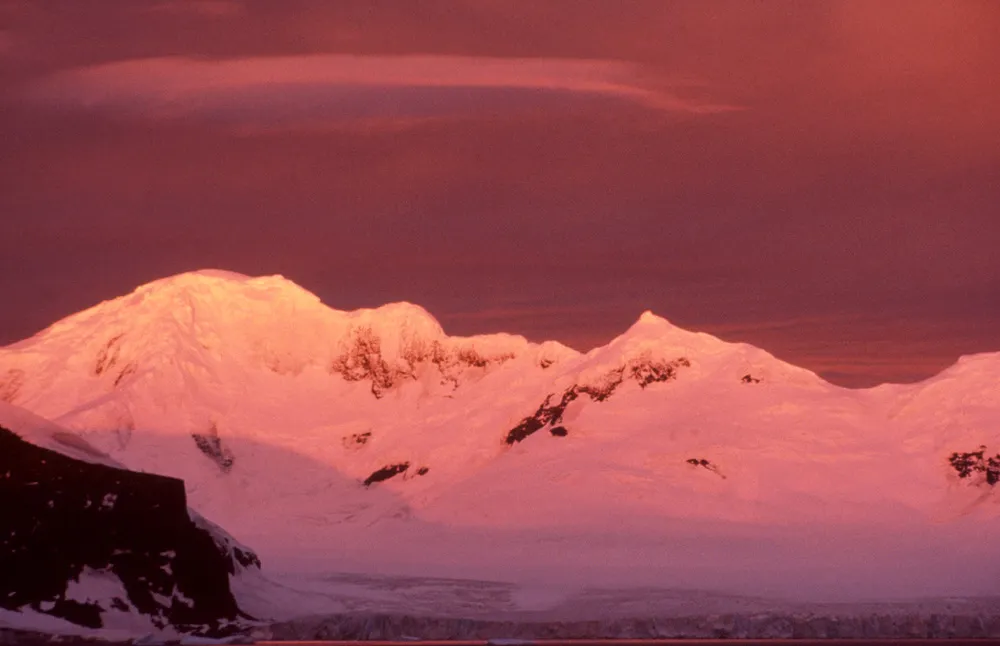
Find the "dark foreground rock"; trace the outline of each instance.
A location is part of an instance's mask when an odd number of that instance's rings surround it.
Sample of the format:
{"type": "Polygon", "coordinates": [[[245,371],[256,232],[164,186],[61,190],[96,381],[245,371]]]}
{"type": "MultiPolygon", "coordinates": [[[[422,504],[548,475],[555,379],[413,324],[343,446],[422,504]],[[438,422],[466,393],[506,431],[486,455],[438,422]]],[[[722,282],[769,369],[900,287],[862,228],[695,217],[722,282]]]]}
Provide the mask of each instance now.
{"type": "Polygon", "coordinates": [[[260,567],[257,557],[206,522],[194,523],[189,514],[182,480],[125,470],[102,464],[81,461],[29,443],[0,426],[0,497],[4,507],[0,524],[0,607],[12,610],[27,608],[91,628],[102,628],[109,611],[145,614],[155,627],[173,626],[185,632],[207,635],[225,635],[238,628],[244,616],[231,593],[229,576],[239,568],[260,567]]]}
{"type": "Polygon", "coordinates": [[[91,637],[56,635],[50,635],[33,631],[9,629],[0,627],[0,646],[84,646],[88,645],[101,646],[109,646],[114,643],[95,637],[91,637]]]}

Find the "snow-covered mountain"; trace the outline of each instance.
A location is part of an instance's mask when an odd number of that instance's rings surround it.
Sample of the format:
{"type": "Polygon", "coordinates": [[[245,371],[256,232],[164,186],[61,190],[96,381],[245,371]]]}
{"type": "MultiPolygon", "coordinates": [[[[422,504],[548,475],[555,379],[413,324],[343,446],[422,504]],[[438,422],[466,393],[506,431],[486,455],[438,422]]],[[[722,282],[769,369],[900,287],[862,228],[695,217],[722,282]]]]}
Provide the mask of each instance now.
{"type": "Polygon", "coordinates": [[[449,337],[426,310],[403,303],[352,312],[336,311],[282,277],[253,278],[211,270],[162,279],[58,322],[32,338],[0,350],[0,398],[58,423],[131,468],[184,478],[191,504],[251,546],[277,571],[412,573],[581,585],[647,585],[820,598],[857,598],[1000,593],[1000,558],[989,537],[1000,527],[998,495],[987,479],[988,457],[1000,451],[1000,355],[971,356],[923,384],[856,390],[841,389],[758,348],[685,331],[648,312],[612,343],[583,354],[554,342],[534,344],[514,335],[449,337]],[[982,468],[971,466],[965,479],[949,460],[953,453],[974,454],[983,445],[982,468]]]}

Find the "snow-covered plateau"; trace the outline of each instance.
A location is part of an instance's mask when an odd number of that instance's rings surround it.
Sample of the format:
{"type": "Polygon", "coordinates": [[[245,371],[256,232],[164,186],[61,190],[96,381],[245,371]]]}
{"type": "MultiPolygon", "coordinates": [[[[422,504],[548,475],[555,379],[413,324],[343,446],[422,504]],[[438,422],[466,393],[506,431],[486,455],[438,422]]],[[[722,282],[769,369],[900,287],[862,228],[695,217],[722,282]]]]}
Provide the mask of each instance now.
{"type": "MultiPolygon", "coordinates": [[[[709,617],[692,635],[740,634],[715,624],[755,617],[867,616],[972,617],[978,628],[949,634],[1000,632],[1000,552],[996,545],[1000,512],[1000,353],[968,356],[924,383],[843,389],[752,346],[683,330],[649,312],[611,343],[583,354],[555,342],[536,344],[513,334],[449,337],[429,312],[407,302],[345,313],[325,306],[316,296],[279,276],[257,278],[206,270],[163,279],[64,319],[31,338],[0,349],[0,424],[56,452],[95,451],[127,469],[181,478],[189,506],[259,554],[263,567],[232,578],[240,609],[275,626],[264,633],[295,638],[358,634],[360,617],[375,627],[408,617],[564,624],[604,619],[709,617]]],[[[0,624],[30,623],[45,607],[0,609],[0,624]]],[[[477,634],[467,623],[425,633],[477,634]]],[[[400,627],[363,633],[404,636],[400,627]]]]}

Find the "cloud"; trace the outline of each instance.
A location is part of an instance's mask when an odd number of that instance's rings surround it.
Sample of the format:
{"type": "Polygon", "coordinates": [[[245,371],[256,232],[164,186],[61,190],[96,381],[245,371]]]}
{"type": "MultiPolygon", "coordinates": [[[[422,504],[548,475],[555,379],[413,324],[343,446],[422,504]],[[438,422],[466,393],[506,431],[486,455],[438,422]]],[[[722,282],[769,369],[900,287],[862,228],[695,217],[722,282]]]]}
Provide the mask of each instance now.
{"type": "Polygon", "coordinates": [[[22,95],[34,103],[65,108],[90,110],[143,118],[188,118],[216,120],[243,127],[310,128],[342,122],[385,120],[396,123],[488,112],[578,104],[586,100],[611,100],[641,106],[651,111],[696,114],[714,114],[738,108],[680,94],[704,91],[693,83],[673,88],[644,73],[636,65],[606,60],[532,59],[416,55],[398,56],[311,55],[213,60],[171,57],[129,60],[64,71],[35,82],[22,95]]]}

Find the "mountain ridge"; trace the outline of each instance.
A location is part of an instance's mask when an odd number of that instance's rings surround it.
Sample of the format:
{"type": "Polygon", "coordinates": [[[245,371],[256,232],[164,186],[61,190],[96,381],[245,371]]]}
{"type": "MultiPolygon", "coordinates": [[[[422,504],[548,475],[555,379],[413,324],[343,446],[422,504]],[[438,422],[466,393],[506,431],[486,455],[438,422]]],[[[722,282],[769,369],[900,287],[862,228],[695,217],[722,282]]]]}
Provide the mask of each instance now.
{"type": "Polygon", "coordinates": [[[211,273],[181,275],[98,306],[18,345],[0,349],[0,390],[15,403],[80,435],[92,446],[128,467],[184,479],[192,507],[226,527],[277,569],[300,570],[321,562],[332,569],[493,578],[550,576],[557,581],[601,581],[648,585],[664,576],[686,586],[757,594],[906,595],[908,590],[984,593],[1000,567],[986,540],[1000,518],[997,492],[974,471],[962,478],[948,458],[999,448],[1000,400],[987,356],[962,360],[952,372],[916,385],[853,390],[835,386],[758,348],[687,331],[648,311],[609,344],[580,353],[555,343],[535,344],[513,334],[450,338],[424,309],[407,304],[340,313],[281,277],[252,278],[211,273]],[[760,554],[761,543],[779,545],[797,561],[760,554]],[[932,568],[908,570],[931,554],[952,554],[932,568]],[[962,568],[972,554],[984,567],[972,575],[962,568]],[[909,548],[895,545],[903,534],[917,537],[909,548]]]}
{"type": "MultiPolygon", "coordinates": [[[[543,355],[541,361],[593,355],[605,348],[627,348],[629,339],[638,330],[652,331],[663,342],[674,342],[679,346],[703,351],[732,346],[752,348],[773,356],[757,346],[724,341],[708,333],[689,331],[646,309],[630,327],[606,344],[581,352],[553,340],[530,342],[521,335],[505,333],[483,334],[463,337],[447,335],[436,318],[421,306],[404,301],[350,311],[330,308],[314,294],[279,274],[253,277],[225,270],[203,269],[161,278],[142,285],[127,294],[104,301],[59,320],[30,337],[0,347],[0,353],[29,353],[37,345],[75,336],[77,342],[89,323],[103,329],[154,327],[146,332],[146,343],[167,351],[165,339],[185,341],[202,345],[204,350],[215,350],[222,332],[239,336],[254,333],[252,325],[241,333],[239,323],[245,322],[255,300],[275,310],[273,336],[292,335],[303,338],[299,346],[322,345],[318,340],[350,336],[351,330],[370,326],[381,333],[385,353],[394,359],[404,352],[407,339],[422,338],[429,341],[447,339],[460,346],[479,345],[496,346],[496,355],[533,348],[543,355]],[[217,310],[214,322],[197,312],[217,310]],[[140,322],[126,320],[139,314],[140,322]],[[384,334],[395,329],[399,334],[384,334]],[[224,317],[217,314],[229,310],[224,317]]],[[[266,338],[253,339],[260,360],[280,372],[301,370],[303,361],[288,357],[288,349],[269,347],[266,338]]],[[[975,357],[997,357],[1000,353],[965,354],[939,374],[948,373],[958,364],[975,357]]],[[[0,382],[0,399],[10,400],[11,378],[0,382]]],[[[117,344],[116,334],[103,335],[112,358],[117,344]]],[[[775,358],[803,373],[817,373],[775,358]]],[[[862,390],[888,386],[917,384],[883,384],[862,390]]],[[[95,357],[95,369],[102,370],[99,357],[95,357]]],[[[932,376],[917,385],[936,379],[932,376]]]]}

